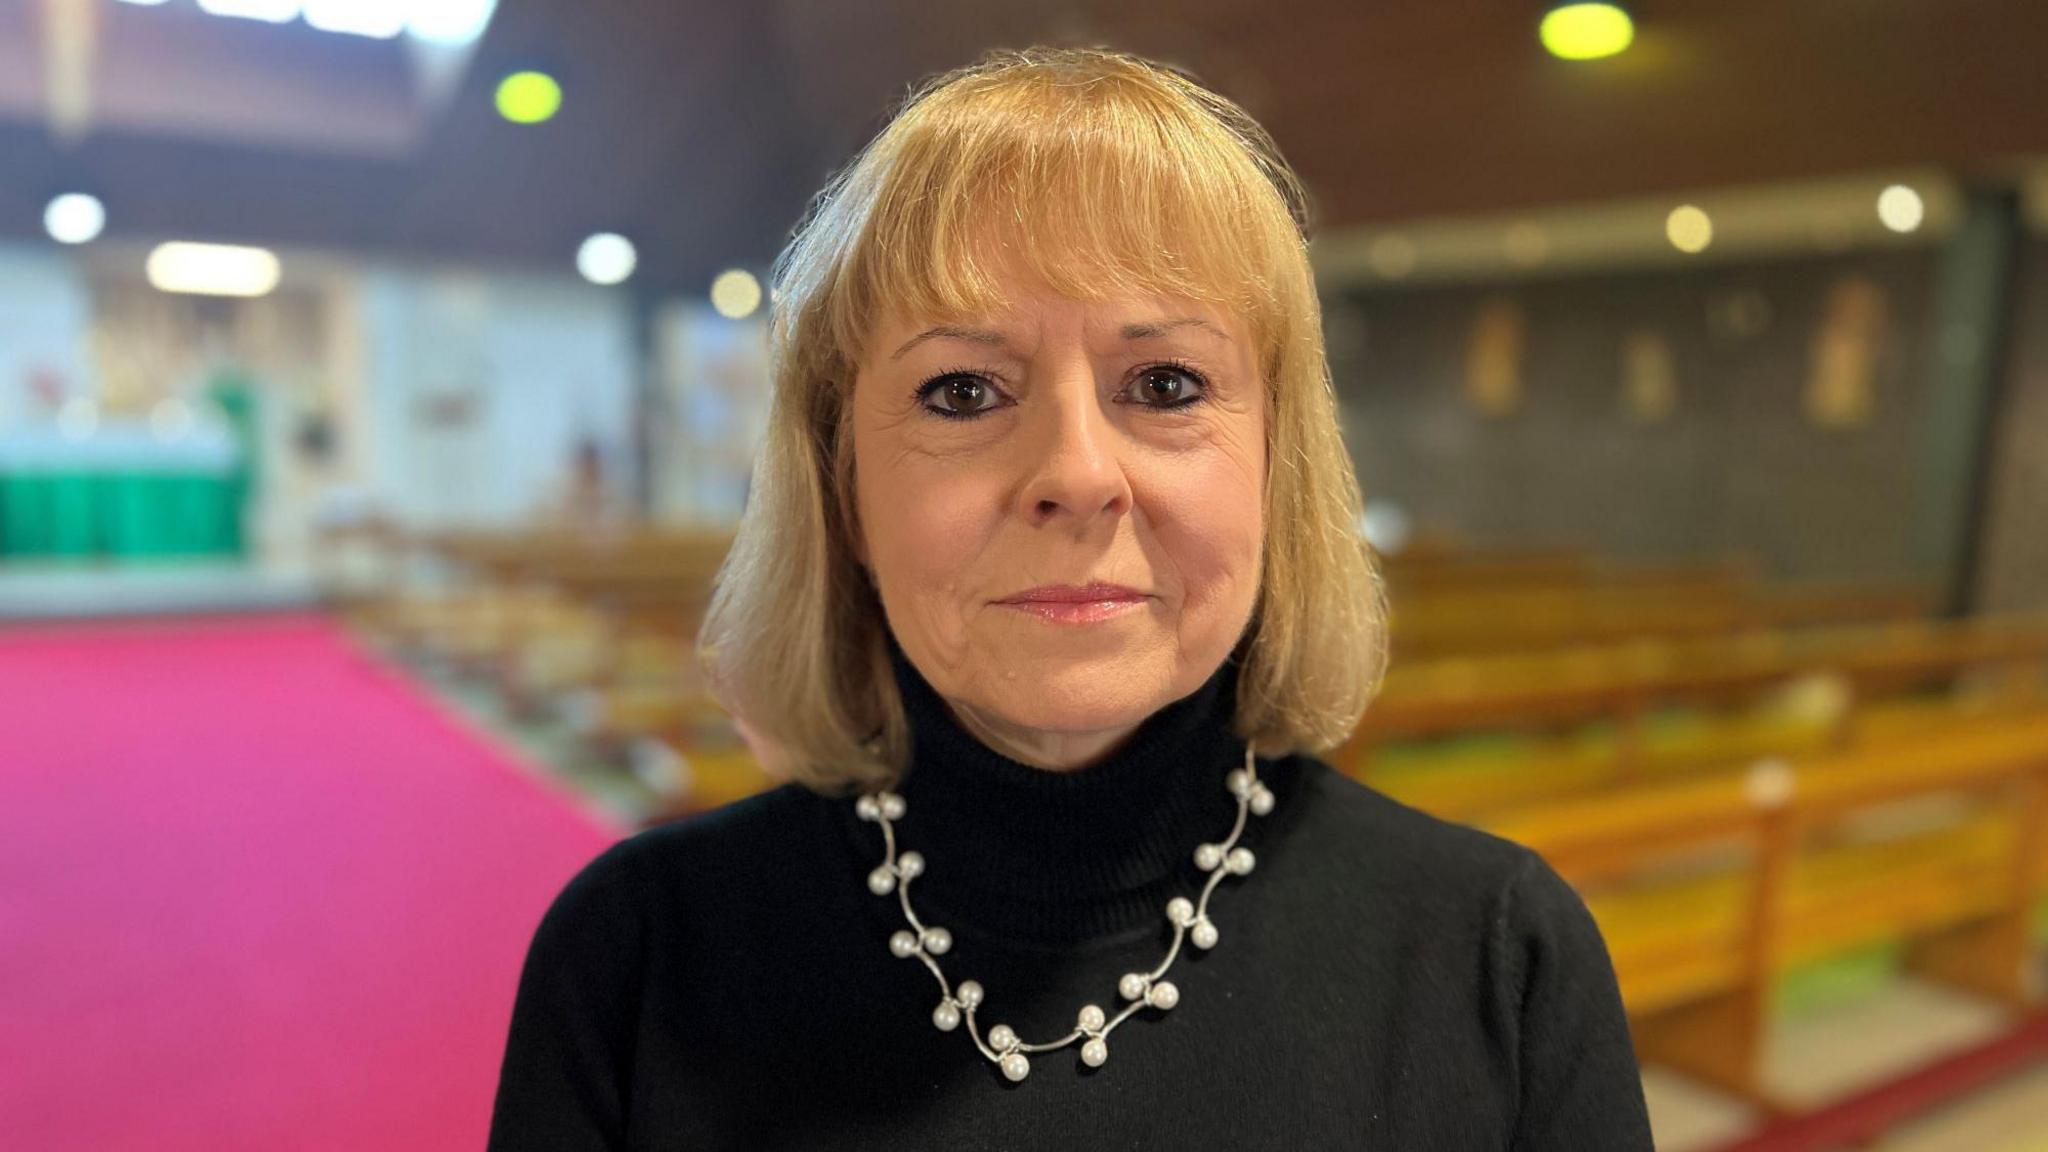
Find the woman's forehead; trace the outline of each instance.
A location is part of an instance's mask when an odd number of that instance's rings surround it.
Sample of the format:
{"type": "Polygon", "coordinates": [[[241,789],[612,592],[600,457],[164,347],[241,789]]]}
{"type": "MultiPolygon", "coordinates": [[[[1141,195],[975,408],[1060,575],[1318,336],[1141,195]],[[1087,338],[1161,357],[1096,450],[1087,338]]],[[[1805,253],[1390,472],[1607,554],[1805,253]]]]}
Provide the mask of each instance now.
{"type": "Polygon", "coordinates": [[[1130,340],[1182,335],[1204,339],[1243,340],[1248,324],[1235,310],[1195,296],[1133,288],[1107,291],[1088,297],[1059,292],[1041,284],[1006,289],[1002,297],[978,307],[916,310],[897,308],[883,313],[874,328],[874,335],[883,339],[896,334],[932,332],[970,337],[977,332],[1026,335],[1056,325],[1079,325],[1091,336],[1114,336],[1130,340]]]}

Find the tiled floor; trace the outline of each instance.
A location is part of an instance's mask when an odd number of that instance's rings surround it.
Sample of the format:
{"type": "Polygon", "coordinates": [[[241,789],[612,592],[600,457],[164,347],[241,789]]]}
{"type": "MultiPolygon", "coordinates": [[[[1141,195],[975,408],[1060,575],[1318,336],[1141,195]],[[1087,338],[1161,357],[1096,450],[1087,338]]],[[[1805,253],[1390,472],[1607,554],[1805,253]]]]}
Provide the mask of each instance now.
{"type": "MultiPolygon", "coordinates": [[[[2008,1020],[2002,1010],[1972,998],[1909,978],[1887,982],[1871,996],[1777,1021],[1766,1056],[1765,1079],[1777,1096],[1793,1104],[1817,1105],[1838,1098],[1995,1036],[2008,1020]]],[[[2048,1152],[2048,1069],[2002,1083],[1923,1119],[1878,1148],[1894,1152],[2048,1152]]],[[[1659,1068],[1645,1071],[1645,1086],[1660,1152],[1693,1152],[1720,1147],[1747,1133],[1756,1120],[1747,1106],[1659,1068]]]]}
{"type": "Polygon", "coordinates": [[[1659,1152],[1697,1152],[1721,1147],[1749,1132],[1754,1121],[1751,1108],[1679,1075],[1651,1065],[1644,1069],[1644,1087],[1659,1152]]]}
{"type": "Polygon", "coordinates": [[[1775,1031],[1766,1059],[1765,1077],[1778,1097],[1795,1106],[1809,1107],[1837,1099],[1860,1088],[1891,1079],[1935,1059],[1994,1038],[2009,1021],[2005,1011],[1974,998],[1914,980],[1900,978],[1866,1000],[1784,1021],[1775,1031]]]}
{"type": "Polygon", "coordinates": [[[1914,1124],[1878,1145],[1872,1152],[2048,1152],[2048,1068],[2043,1068],[1997,1085],[1935,1115],[1914,1124]]]}

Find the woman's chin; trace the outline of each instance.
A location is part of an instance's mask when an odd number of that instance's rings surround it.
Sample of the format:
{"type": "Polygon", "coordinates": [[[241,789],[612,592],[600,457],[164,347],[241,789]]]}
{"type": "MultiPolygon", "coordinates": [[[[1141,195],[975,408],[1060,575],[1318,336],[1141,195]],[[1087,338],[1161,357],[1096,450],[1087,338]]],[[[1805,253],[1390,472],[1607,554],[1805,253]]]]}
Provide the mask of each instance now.
{"type": "Polygon", "coordinates": [[[1012,723],[1035,729],[1075,732],[1097,731],[1135,724],[1172,699],[1176,670],[1168,662],[1125,647],[1097,654],[1073,651],[1036,653],[1014,649],[1002,655],[987,681],[1004,696],[999,711],[1012,723]]]}

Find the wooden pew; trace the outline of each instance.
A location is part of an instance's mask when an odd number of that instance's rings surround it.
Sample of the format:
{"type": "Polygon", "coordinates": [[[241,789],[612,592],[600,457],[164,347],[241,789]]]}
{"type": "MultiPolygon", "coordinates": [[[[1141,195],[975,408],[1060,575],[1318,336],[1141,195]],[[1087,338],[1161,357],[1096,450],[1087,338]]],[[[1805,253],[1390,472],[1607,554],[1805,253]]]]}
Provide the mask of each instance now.
{"type": "MultiPolygon", "coordinates": [[[[705,603],[712,575],[730,543],[722,533],[673,529],[597,535],[551,529],[532,533],[435,534],[422,537],[416,545],[439,556],[454,582],[413,603],[417,644],[463,669],[490,675],[521,698],[574,684],[550,684],[545,672],[524,683],[537,669],[528,647],[594,646],[599,651],[666,611],[685,620],[705,603]]],[[[582,663],[602,669],[603,659],[584,656],[582,663]]]]}
{"type": "Polygon", "coordinates": [[[1641,788],[1603,797],[1548,805],[1494,819],[1487,828],[1536,849],[1581,890],[1604,930],[1644,1059],[1664,1063],[1765,1107],[1776,1107],[1758,1076],[1774,977],[1791,967],[1882,940],[1906,940],[1914,971],[2009,1004],[2029,1004],[2036,993],[2027,923],[2048,872],[2043,836],[2048,765],[2048,718],[2037,717],[1944,737],[1784,764],[1766,763],[1747,775],[1641,788]],[[1857,832],[1856,823],[1934,797],[1960,805],[1949,818],[1886,840],[1857,832]]]}
{"type": "Polygon", "coordinates": [[[1746,637],[1668,645],[1633,644],[1539,656],[1440,662],[1394,670],[1354,739],[1331,755],[1332,762],[1361,779],[1443,814],[1460,817],[1566,790],[1620,783],[1762,755],[1849,746],[1924,724],[1944,724],[2042,704],[2042,670],[2048,663],[2048,620],[2019,617],[1746,637]],[[1425,764],[1383,769],[1382,753],[1391,745],[1416,746],[1475,731],[1538,734],[1551,750],[1433,776],[1425,764]],[[1723,723],[1708,736],[1661,743],[1650,722],[1674,708],[1737,710],[1790,690],[1821,698],[1723,723]],[[1868,705],[1932,686],[1953,686],[1986,667],[1994,670],[1995,691],[1976,699],[1898,704],[1895,716],[1868,705]],[[1550,735],[1610,724],[1613,738],[1597,744],[1550,735]]]}
{"type": "Polygon", "coordinates": [[[1419,555],[1375,556],[1388,588],[1394,652],[1400,661],[1651,639],[1722,635],[1741,630],[1780,629],[1930,616],[1938,607],[1938,590],[1923,582],[1886,581],[1767,583],[1759,563],[1749,558],[1675,562],[1621,562],[1597,559],[1578,551],[1468,552],[1438,548],[1419,555]]]}
{"type": "Polygon", "coordinates": [[[1631,641],[1719,637],[1744,632],[1924,618],[1935,608],[1935,592],[1920,584],[1814,584],[1774,586],[1740,582],[1722,573],[1676,574],[1662,581],[1621,581],[1450,592],[1393,588],[1390,595],[1390,637],[1396,658],[1405,661],[1523,652],[1631,641]]]}
{"type": "Polygon", "coordinates": [[[1581,585],[1595,580],[1595,563],[1587,553],[1570,549],[1475,552],[1434,551],[1375,556],[1375,562],[1390,587],[1398,589],[1478,591],[1495,588],[1581,585]]]}

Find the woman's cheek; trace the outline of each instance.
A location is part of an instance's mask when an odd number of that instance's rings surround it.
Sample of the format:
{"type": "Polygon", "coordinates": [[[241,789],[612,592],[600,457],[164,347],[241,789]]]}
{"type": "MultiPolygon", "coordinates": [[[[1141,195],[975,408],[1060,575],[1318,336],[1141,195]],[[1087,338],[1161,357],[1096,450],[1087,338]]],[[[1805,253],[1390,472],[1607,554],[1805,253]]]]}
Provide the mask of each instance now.
{"type": "Polygon", "coordinates": [[[985,498],[976,494],[969,482],[937,482],[928,486],[904,486],[892,492],[877,493],[877,513],[890,522],[884,534],[904,588],[911,598],[922,602],[921,614],[933,620],[965,612],[978,580],[973,566],[989,519],[985,498]]]}
{"type": "Polygon", "coordinates": [[[1263,504],[1244,491],[1242,477],[1226,474],[1209,478],[1215,486],[1202,490],[1212,495],[1229,493],[1230,499],[1194,502],[1175,510],[1175,535],[1167,549],[1186,584],[1187,611],[1202,613],[1248,611],[1256,593],[1262,556],[1263,504]]]}

